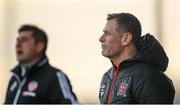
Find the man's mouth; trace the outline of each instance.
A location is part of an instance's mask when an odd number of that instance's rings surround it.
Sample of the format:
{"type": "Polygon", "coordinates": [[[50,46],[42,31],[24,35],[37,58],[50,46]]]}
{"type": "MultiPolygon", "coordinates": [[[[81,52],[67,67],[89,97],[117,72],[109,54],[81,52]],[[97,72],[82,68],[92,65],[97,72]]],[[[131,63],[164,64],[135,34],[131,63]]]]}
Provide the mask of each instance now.
{"type": "Polygon", "coordinates": [[[106,47],[107,46],[101,45],[102,49],[105,49],[106,47]]]}
{"type": "Polygon", "coordinates": [[[22,50],[18,50],[16,53],[19,55],[23,54],[23,51],[22,50]]]}

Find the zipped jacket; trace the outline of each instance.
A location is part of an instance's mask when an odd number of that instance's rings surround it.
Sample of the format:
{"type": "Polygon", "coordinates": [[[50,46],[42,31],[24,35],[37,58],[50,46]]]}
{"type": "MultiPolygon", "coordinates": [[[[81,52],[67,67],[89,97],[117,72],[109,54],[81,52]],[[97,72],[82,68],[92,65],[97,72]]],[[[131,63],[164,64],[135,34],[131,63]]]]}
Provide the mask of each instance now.
{"type": "Polygon", "coordinates": [[[22,71],[20,65],[19,65],[16,67],[11,71],[12,75],[12,77],[9,83],[6,96],[5,103],[6,104],[50,104],[54,103],[59,104],[57,103],[66,104],[78,104],[77,99],[74,93],[73,93],[71,85],[69,80],[67,76],[61,71],[51,66],[48,62],[48,59],[45,55],[41,60],[30,68],[28,70],[27,68],[25,74],[22,78],[21,73],[22,71]]]}
{"type": "Polygon", "coordinates": [[[166,69],[168,65],[168,58],[164,50],[157,40],[152,36],[152,35],[149,34],[142,36],[140,42],[138,52],[133,58],[126,60],[121,63],[120,63],[118,67],[113,66],[104,74],[102,79],[99,94],[99,99],[101,104],[172,104],[174,99],[175,93],[173,82],[163,73],[166,69]]]}

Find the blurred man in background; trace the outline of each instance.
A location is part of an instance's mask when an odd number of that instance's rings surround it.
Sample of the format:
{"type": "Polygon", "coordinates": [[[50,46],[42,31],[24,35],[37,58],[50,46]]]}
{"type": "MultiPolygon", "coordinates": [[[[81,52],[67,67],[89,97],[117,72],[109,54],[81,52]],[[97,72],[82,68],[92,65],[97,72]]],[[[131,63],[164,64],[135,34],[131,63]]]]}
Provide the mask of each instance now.
{"type": "Polygon", "coordinates": [[[107,22],[103,31],[103,35],[100,37],[99,41],[101,42],[102,50],[102,55],[110,59],[113,66],[105,73],[102,79],[99,94],[100,103],[103,104],[161,104],[165,103],[168,104],[172,104],[174,99],[175,93],[174,87],[172,81],[163,73],[166,69],[168,65],[168,58],[163,48],[157,40],[151,35],[147,34],[141,37],[141,25],[139,21],[136,17],[131,14],[127,13],[118,13],[116,14],[108,14],[107,22]]]}
{"type": "Polygon", "coordinates": [[[35,26],[31,25],[24,25],[18,30],[19,34],[19,37],[17,38],[16,51],[17,61],[20,63],[11,71],[12,73],[12,77],[9,83],[9,85],[7,91],[5,102],[5,104],[30,104],[37,103],[35,104],[50,103],[54,103],[59,104],[57,103],[66,104],[76,104],[77,100],[75,95],[72,91],[72,88],[69,80],[67,76],[61,71],[53,67],[48,63],[48,59],[46,55],[48,40],[46,33],[41,29],[35,26]]]}

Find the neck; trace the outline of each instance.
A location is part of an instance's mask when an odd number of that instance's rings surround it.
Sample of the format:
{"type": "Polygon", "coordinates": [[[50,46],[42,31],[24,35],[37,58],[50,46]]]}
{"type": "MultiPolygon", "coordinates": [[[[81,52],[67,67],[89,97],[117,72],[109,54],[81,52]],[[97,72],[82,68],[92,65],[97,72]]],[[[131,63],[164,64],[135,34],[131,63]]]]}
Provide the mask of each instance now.
{"type": "Polygon", "coordinates": [[[32,60],[28,62],[26,62],[20,63],[20,65],[26,68],[30,68],[38,62],[41,58],[41,56],[37,57],[32,60]]]}
{"type": "Polygon", "coordinates": [[[115,66],[118,67],[119,64],[124,61],[128,59],[130,59],[134,57],[136,55],[137,51],[135,47],[133,46],[129,48],[125,48],[123,52],[117,56],[113,58],[110,59],[115,66]]]}

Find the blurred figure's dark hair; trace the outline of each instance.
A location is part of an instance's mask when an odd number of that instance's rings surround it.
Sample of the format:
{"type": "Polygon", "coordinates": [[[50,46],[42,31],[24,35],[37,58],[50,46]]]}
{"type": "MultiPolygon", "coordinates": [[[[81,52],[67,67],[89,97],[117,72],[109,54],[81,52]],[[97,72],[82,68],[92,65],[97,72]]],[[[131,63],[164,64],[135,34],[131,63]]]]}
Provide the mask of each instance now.
{"type": "Polygon", "coordinates": [[[21,33],[19,32],[30,31],[32,32],[32,36],[34,37],[36,43],[37,43],[41,42],[45,44],[45,46],[42,53],[45,54],[47,49],[48,38],[45,32],[46,31],[44,31],[38,27],[33,25],[29,25],[25,24],[27,25],[23,25],[19,28],[18,32],[21,33]]]}

